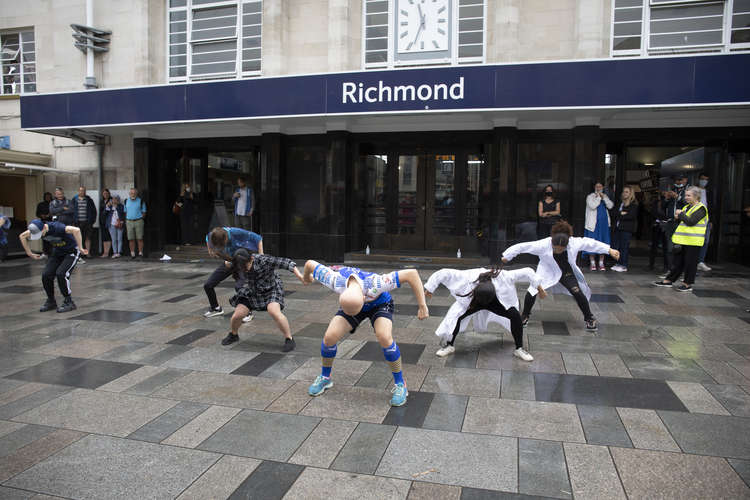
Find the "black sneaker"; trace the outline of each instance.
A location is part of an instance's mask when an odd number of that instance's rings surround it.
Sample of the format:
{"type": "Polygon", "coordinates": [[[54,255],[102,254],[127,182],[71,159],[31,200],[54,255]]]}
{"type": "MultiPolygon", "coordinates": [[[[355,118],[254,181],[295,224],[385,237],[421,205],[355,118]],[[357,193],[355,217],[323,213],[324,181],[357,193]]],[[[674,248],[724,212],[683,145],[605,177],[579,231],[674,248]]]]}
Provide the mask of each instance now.
{"type": "Polygon", "coordinates": [[[585,322],[586,330],[589,331],[597,331],[598,329],[598,323],[596,319],[590,319],[592,320],[588,320],[585,322]]]}
{"type": "Polygon", "coordinates": [[[661,280],[651,283],[655,286],[660,287],[672,287],[673,285],[673,283],[669,282],[665,282],[661,280]]]}
{"type": "Polygon", "coordinates": [[[296,346],[296,344],[293,338],[287,338],[282,349],[283,352],[288,352],[294,350],[296,346]]]}
{"type": "Polygon", "coordinates": [[[66,297],[63,303],[57,310],[58,313],[63,313],[72,311],[76,309],[78,309],[77,308],[71,297],[66,297]]]}
{"type": "Polygon", "coordinates": [[[522,327],[526,327],[529,321],[529,316],[525,315],[522,315],[521,320],[522,318],[522,327]]]}
{"type": "Polygon", "coordinates": [[[692,287],[690,285],[682,284],[674,288],[679,292],[690,292],[692,291],[692,287]]]}
{"type": "Polygon", "coordinates": [[[135,260],[137,256],[135,254],[131,254],[131,255],[130,259],[133,260],[135,260]]]}
{"type": "Polygon", "coordinates": [[[227,335],[221,342],[221,344],[225,346],[233,343],[239,341],[239,336],[230,332],[227,335]]]}
{"type": "Polygon", "coordinates": [[[47,300],[40,309],[39,311],[42,312],[46,312],[52,310],[56,310],[57,306],[56,301],[52,300],[47,300]]]}

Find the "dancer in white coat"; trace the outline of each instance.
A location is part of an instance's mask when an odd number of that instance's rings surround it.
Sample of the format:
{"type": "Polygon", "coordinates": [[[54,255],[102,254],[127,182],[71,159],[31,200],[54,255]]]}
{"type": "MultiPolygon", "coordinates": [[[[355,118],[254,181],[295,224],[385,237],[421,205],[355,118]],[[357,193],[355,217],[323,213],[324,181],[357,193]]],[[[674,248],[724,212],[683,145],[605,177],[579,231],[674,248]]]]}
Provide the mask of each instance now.
{"type": "MultiPolygon", "coordinates": [[[[619,251],[610,248],[610,246],[590,238],[573,237],[572,227],[566,221],[560,221],[551,228],[551,237],[536,241],[516,244],[506,249],[502,256],[503,263],[507,263],[521,253],[533,254],[539,257],[537,272],[541,279],[541,287],[553,294],[562,293],[572,295],[584,316],[586,329],[595,332],[598,328],[597,321],[591,312],[589,302],[591,291],[576,263],[577,254],[582,251],[598,254],[607,253],[615,259],[619,261],[619,251]]],[[[521,323],[526,326],[536,299],[537,287],[529,287],[525,297],[521,323]]]]}
{"type": "Polygon", "coordinates": [[[456,301],[449,309],[435,333],[446,343],[436,354],[443,357],[455,352],[454,343],[457,335],[466,329],[471,317],[475,331],[486,331],[490,322],[498,323],[512,333],[516,348],[513,355],[525,361],[532,361],[533,357],[523,349],[523,328],[519,311],[519,305],[515,285],[516,281],[528,282],[543,298],[547,295],[540,285],[540,277],[529,267],[518,270],[502,270],[498,268],[488,269],[482,268],[466,270],[442,269],[434,273],[425,284],[425,295],[430,298],[440,285],[446,286],[456,301]]]}

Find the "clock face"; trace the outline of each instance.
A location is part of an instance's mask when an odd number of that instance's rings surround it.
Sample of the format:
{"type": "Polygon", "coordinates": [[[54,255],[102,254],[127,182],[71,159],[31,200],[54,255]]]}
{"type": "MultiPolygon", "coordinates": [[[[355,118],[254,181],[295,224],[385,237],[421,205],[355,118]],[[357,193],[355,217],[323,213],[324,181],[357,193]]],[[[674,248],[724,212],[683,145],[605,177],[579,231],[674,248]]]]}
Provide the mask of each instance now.
{"type": "Polygon", "coordinates": [[[415,53],[445,51],[449,49],[449,32],[450,0],[399,0],[397,7],[395,34],[397,38],[397,53],[415,53]]]}

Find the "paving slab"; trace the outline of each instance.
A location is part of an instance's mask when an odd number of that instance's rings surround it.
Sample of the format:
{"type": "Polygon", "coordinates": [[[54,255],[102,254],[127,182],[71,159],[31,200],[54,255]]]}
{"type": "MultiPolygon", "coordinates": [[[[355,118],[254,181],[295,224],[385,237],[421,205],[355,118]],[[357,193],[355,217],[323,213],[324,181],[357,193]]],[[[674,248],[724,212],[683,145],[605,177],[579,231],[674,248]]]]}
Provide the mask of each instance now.
{"type": "Polygon", "coordinates": [[[127,438],[157,443],[160,442],[168,437],[207,409],[210,405],[188,402],[180,402],[158,417],[143,426],[128,436],[127,438]]]}
{"type": "Polygon", "coordinates": [[[750,459],[750,418],[664,411],[659,411],[659,415],[673,437],[683,451],[689,453],[745,459],[750,459]]]}
{"type": "Polygon", "coordinates": [[[652,410],[625,408],[616,408],[630,439],[636,448],[656,450],[680,452],[680,448],[676,443],[660,418],[656,411],[652,410]]]}
{"type": "Polygon", "coordinates": [[[329,467],[358,425],[352,421],[329,419],[323,419],[289,460],[289,462],[308,466],[329,467]]]}
{"type": "Polygon", "coordinates": [[[429,392],[475,396],[500,397],[501,380],[502,376],[500,371],[492,370],[483,370],[463,368],[445,368],[431,367],[422,386],[422,390],[429,392]]]}
{"type": "Polygon", "coordinates": [[[260,465],[262,461],[244,457],[224,456],[218,461],[187,489],[176,500],[199,500],[217,498],[228,498],[251,473],[260,465]]]}
{"type": "Polygon", "coordinates": [[[575,442],[585,443],[585,438],[575,405],[555,403],[470,397],[462,429],[463,432],[469,432],[536,439],[575,442]]]}
{"type": "Polygon", "coordinates": [[[406,499],[411,486],[410,481],[391,478],[356,474],[327,470],[312,468],[306,468],[284,496],[284,500],[307,500],[313,498],[324,498],[330,500],[349,500],[355,498],[365,500],[396,500],[406,499]]]}
{"type": "Polygon", "coordinates": [[[618,474],[607,447],[572,443],[564,443],[564,450],[574,498],[579,499],[590,499],[594,500],[603,498],[614,499],[627,499],[618,475],[618,474]]]}
{"type": "Polygon", "coordinates": [[[545,441],[526,439],[519,439],[519,492],[528,495],[537,495],[545,497],[568,499],[573,497],[569,480],[562,443],[551,441],[545,441]]]}
{"type": "Polygon", "coordinates": [[[354,431],[331,465],[332,469],[349,472],[368,474],[374,474],[396,430],[395,426],[360,423],[354,431]]]}
{"type": "Polygon", "coordinates": [[[630,498],[646,498],[653,497],[681,499],[690,498],[747,498],[750,494],[750,489],[723,458],[653,451],[612,448],[611,452],[626,492],[630,498]]]}
{"type": "Polygon", "coordinates": [[[518,447],[516,439],[497,436],[481,436],[471,434],[409,428],[398,428],[377,470],[377,474],[411,480],[416,479],[444,484],[508,491],[518,491],[518,447]]]}
{"type": "Polygon", "coordinates": [[[177,448],[106,436],[88,435],[11,479],[6,485],[36,492],[70,498],[93,499],[117,499],[134,498],[151,499],[172,498],[178,495],[221,457],[213,453],[177,448]]]}
{"type": "Polygon", "coordinates": [[[244,410],[238,414],[211,436],[200,444],[198,448],[204,450],[266,460],[287,461],[318,424],[321,419],[310,417],[266,412],[251,410],[244,410]]]}
{"type": "Polygon", "coordinates": [[[322,394],[312,399],[302,410],[299,414],[324,418],[337,418],[362,422],[381,423],[390,409],[390,395],[387,391],[365,388],[342,386],[338,386],[334,383],[333,387],[322,394]]]}

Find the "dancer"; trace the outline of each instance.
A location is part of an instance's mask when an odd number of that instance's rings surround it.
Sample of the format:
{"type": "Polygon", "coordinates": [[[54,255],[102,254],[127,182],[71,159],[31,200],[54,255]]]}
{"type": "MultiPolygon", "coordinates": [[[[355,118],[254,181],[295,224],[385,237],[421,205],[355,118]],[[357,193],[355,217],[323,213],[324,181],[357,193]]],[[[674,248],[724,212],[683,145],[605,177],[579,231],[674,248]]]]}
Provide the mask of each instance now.
{"type": "Polygon", "coordinates": [[[308,393],[312,396],[317,396],[333,386],[331,379],[332,365],[337,352],[337,344],[347,332],[353,333],[362,321],[369,319],[375,331],[375,335],[383,351],[385,358],[389,365],[394,379],[393,395],[390,402],[391,406],[401,406],[406,403],[408,392],[402,371],[400,351],[392,336],[392,319],[394,304],[389,291],[400,287],[402,282],[409,284],[417,300],[418,306],[418,317],[421,321],[429,316],[422,283],[418,273],[415,269],[395,271],[385,274],[377,274],[350,267],[330,268],[309,259],[305,265],[303,282],[308,284],[315,280],[339,294],[340,308],[329,324],[321,344],[322,371],[309,388],[308,393]]]}
{"type": "Polygon", "coordinates": [[[30,251],[28,240],[38,240],[42,238],[51,244],[52,252],[42,274],[42,283],[48,298],[41,308],[40,313],[56,309],[58,313],[68,312],[77,309],[71,295],[70,276],[79,259],[81,254],[87,255],[88,250],[83,247],[80,229],[74,226],[67,226],[58,222],[50,222],[44,223],[39,219],[33,219],[29,225],[27,230],[19,235],[20,241],[27,255],[37,261],[43,257],[30,251]],[[64,298],[63,304],[58,309],[54,293],[54,279],[56,275],[59,288],[64,298]]]}
{"type": "Polygon", "coordinates": [[[267,311],[274,321],[285,338],[283,352],[289,352],[296,347],[287,318],[282,312],[284,305],[284,292],[282,282],[275,269],[286,269],[293,273],[303,283],[303,276],[297,268],[295,262],[290,259],[261,254],[251,254],[246,248],[240,248],[233,254],[232,261],[225,263],[236,281],[235,287],[236,293],[228,302],[236,308],[231,319],[231,332],[221,341],[222,345],[229,345],[239,340],[238,331],[245,318],[254,310],[267,311]]]}
{"type": "MultiPolygon", "coordinates": [[[[573,228],[565,221],[560,221],[551,228],[551,236],[534,242],[519,243],[506,249],[502,257],[503,263],[507,263],[521,253],[533,254],[539,257],[537,272],[541,279],[541,286],[550,293],[565,293],[573,296],[584,316],[585,326],[588,331],[597,331],[598,324],[590,309],[589,302],[591,291],[576,263],[578,252],[585,251],[597,254],[607,253],[617,261],[620,256],[619,252],[602,243],[590,238],[573,237],[573,228]]],[[[522,317],[522,324],[526,326],[536,298],[537,288],[532,286],[526,292],[522,317]]]]}
{"type": "Polygon", "coordinates": [[[546,293],[540,285],[540,279],[532,269],[527,267],[517,270],[503,270],[502,266],[490,269],[481,268],[468,270],[442,269],[434,273],[425,284],[425,295],[429,298],[442,283],[457,301],[450,307],[435,333],[447,344],[435,353],[440,357],[444,357],[455,352],[454,342],[458,333],[466,330],[471,316],[475,331],[486,331],[489,322],[497,322],[512,333],[515,344],[514,356],[526,361],[533,361],[533,356],[523,349],[523,329],[515,285],[517,281],[529,282],[530,286],[536,288],[541,298],[546,298],[546,293]]]}
{"type": "MultiPolygon", "coordinates": [[[[224,315],[223,308],[219,306],[215,291],[216,286],[232,274],[231,266],[225,264],[231,261],[235,252],[240,248],[245,248],[252,253],[263,254],[262,238],[259,234],[239,228],[229,227],[215,227],[206,237],[206,244],[209,256],[221,258],[222,262],[212,273],[204,285],[204,290],[209,301],[209,309],[203,316],[207,318],[224,315]]],[[[242,319],[246,323],[253,319],[252,312],[242,319]]]]}

